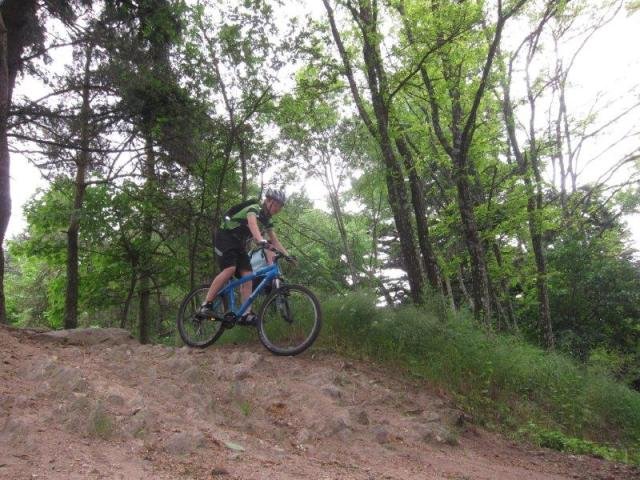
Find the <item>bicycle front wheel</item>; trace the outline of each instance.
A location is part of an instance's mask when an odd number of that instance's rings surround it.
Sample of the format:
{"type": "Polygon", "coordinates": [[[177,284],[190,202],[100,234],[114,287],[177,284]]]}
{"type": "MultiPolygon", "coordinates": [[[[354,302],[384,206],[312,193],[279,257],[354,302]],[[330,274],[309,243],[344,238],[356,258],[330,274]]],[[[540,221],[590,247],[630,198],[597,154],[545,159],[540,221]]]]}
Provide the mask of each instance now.
{"type": "Polygon", "coordinates": [[[284,285],[271,293],[264,302],[260,311],[258,323],[259,338],[266,348],[276,355],[297,355],[310,347],[319,334],[322,322],[320,305],[314,294],[305,287],[298,285],[284,285]]]}
{"type": "MultiPolygon", "coordinates": [[[[200,308],[206,297],[209,287],[208,285],[204,285],[195,289],[186,296],[180,306],[178,314],[177,323],[178,330],[184,343],[192,347],[204,348],[212,344],[221,336],[224,331],[223,324],[219,319],[203,317],[198,314],[200,308]]],[[[214,301],[214,309],[217,317],[221,318],[225,312],[224,299],[219,295],[214,301]]]]}

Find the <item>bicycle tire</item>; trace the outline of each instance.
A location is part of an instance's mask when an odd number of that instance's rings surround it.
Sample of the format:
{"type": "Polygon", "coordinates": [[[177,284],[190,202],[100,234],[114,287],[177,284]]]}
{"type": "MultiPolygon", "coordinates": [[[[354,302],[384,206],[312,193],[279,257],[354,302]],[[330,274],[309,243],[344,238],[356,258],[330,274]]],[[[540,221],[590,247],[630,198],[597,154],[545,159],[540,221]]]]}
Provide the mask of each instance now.
{"type": "Polygon", "coordinates": [[[267,349],[276,355],[291,356],[301,353],[311,346],[319,335],[322,323],[322,314],[319,302],[313,293],[303,285],[287,284],[271,292],[265,300],[260,310],[257,327],[260,340],[267,349]],[[281,302],[282,306],[278,306],[276,302],[281,302]]]}
{"type": "MultiPolygon", "coordinates": [[[[195,314],[206,297],[209,287],[208,285],[203,285],[193,290],[185,296],[179,308],[177,320],[177,326],[182,341],[190,347],[203,348],[207,347],[212,344],[221,336],[225,329],[221,321],[211,318],[199,319],[195,314]],[[199,331],[203,325],[207,325],[211,326],[211,332],[204,335],[201,340],[194,339],[189,330],[194,327],[199,331]]],[[[223,314],[225,310],[225,303],[223,297],[218,296],[213,302],[221,307],[219,314],[223,314]]]]}

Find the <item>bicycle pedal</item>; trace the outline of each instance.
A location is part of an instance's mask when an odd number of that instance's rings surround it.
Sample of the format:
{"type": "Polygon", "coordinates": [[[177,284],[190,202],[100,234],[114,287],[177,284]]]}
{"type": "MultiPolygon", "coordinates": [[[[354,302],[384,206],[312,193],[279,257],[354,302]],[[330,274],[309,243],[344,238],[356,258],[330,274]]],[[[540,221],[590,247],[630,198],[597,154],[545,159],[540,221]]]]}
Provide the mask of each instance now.
{"type": "Polygon", "coordinates": [[[243,316],[237,319],[236,322],[238,325],[247,326],[256,326],[257,324],[257,316],[254,314],[248,314],[250,315],[243,316]]]}
{"type": "Polygon", "coordinates": [[[226,312],[228,313],[225,313],[221,320],[222,320],[222,323],[225,328],[231,328],[237,324],[238,323],[238,319],[236,315],[230,312],[226,312]]]}

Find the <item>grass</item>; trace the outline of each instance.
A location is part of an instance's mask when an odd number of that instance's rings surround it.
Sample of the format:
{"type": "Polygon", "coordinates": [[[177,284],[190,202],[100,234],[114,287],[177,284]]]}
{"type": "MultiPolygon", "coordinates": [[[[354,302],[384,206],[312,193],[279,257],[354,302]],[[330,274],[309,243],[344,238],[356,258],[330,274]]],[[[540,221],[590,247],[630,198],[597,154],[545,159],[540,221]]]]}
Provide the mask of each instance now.
{"type": "Polygon", "coordinates": [[[375,308],[375,298],[363,292],[322,299],[325,324],[320,340],[327,346],[343,354],[366,358],[404,370],[408,374],[450,391],[459,406],[473,416],[477,423],[491,428],[525,436],[542,445],[576,453],[589,453],[612,459],[640,463],[640,394],[602,374],[591,372],[567,357],[539,349],[514,336],[488,333],[478,327],[468,315],[445,312],[440,305],[420,307],[375,308]]]}
{"type": "Polygon", "coordinates": [[[101,404],[98,404],[94,410],[91,413],[88,420],[88,432],[90,436],[96,437],[105,440],[109,439],[113,435],[115,427],[112,419],[101,404]]]}
{"type": "Polygon", "coordinates": [[[245,400],[246,401],[241,402],[239,406],[242,413],[245,417],[248,417],[251,413],[253,409],[251,404],[249,401],[245,400]]]}

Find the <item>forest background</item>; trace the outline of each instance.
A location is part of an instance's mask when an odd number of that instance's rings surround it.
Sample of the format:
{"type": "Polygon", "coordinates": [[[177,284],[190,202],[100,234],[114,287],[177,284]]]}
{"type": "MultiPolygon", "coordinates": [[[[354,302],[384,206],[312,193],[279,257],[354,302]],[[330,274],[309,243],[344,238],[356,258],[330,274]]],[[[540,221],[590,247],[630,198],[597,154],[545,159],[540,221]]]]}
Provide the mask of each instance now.
{"type": "MultiPolygon", "coordinates": [[[[298,2],[276,1],[76,0],[5,2],[1,4],[0,226],[2,245],[0,321],[20,326],[118,326],[129,329],[143,342],[175,342],[174,314],[183,295],[215,274],[213,244],[222,213],[239,200],[260,195],[265,186],[284,188],[291,198],[277,220],[277,233],[301,262],[288,276],[321,292],[330,321],[325,342],[363,355],[405,362],[405,368],[458,391],[465,406],[487,420],[519,423],[537,408],[545,429],[628,446],[640,442],[640,346],[640,267],[625,220],[640,207],[640,164],[638,154],[638,88],[633,74],[582,104],[571,97],[584,81],[574,70],[604,28],[622,18],[638,20],[638,1],[502,1],[324,0],[314,4],[312,17],[301,16],[298,2]],[[26,230],[4,242],[11,207],[8,175],[24,157],[37,168],[46,182],[25,207],[26,230]],[[538,374],[513,371],[516,365],[547,365],[538,374]],[[325,192],[322,206],[306,192],[311,184],[325,192]],[[71,53],[63,66],[53,61],[61,50],[71,53]],[[613,391],[621,403],[617,410],[610,404],[613,391]]],[[[617,46],[615,55],[630,55],[631,43],[617,46]]]]}

